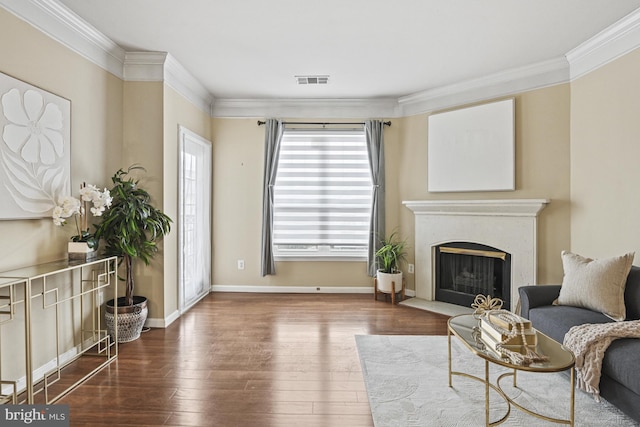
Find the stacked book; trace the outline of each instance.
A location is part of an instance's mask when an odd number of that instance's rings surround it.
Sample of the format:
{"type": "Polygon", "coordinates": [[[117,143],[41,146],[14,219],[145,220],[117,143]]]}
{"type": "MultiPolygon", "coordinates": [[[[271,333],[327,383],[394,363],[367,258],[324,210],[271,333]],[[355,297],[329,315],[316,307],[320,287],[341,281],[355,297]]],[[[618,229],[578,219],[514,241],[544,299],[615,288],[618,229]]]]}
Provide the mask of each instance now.
{"type": "Polygon", "coordinates": [[[501,343],[503,348],[519,353],[526,354],[526,350],[525,345],[535,348],[537,341],[537,335],[529,320],[517,316],[517,322],[509,322],[498,316],[493,316],[490,314],[480,319],[480,337],[487,347],[495,352],[500,353],[497,347],[501,343]]]}

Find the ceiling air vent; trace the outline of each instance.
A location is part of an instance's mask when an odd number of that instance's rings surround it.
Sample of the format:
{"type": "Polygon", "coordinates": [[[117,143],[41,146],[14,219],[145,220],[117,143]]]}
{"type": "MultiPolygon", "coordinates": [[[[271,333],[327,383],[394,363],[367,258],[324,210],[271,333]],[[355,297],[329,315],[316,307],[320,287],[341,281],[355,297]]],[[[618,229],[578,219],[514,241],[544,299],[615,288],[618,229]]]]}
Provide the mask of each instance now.
{"type": "Polygon", "coordinates": [[[329,75],[305,75],[307,76],[296,75],[295,77],[299,85],[309,85],[324,84],[328,84],[329,75]]]}

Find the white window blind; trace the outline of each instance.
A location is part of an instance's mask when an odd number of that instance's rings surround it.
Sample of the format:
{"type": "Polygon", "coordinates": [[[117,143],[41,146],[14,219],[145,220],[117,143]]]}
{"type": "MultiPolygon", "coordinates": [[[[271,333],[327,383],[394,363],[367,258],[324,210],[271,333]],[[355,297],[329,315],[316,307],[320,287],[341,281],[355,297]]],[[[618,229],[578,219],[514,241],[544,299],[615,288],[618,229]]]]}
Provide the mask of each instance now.
{"type": "Polygon", "coordinates": [[[274,190],[274,255],[279,256],[302,256],[359,257],[366,256],[371,211],[372,187],[364,129],[285,129],[281,143],[277,175],[274,190]]]}

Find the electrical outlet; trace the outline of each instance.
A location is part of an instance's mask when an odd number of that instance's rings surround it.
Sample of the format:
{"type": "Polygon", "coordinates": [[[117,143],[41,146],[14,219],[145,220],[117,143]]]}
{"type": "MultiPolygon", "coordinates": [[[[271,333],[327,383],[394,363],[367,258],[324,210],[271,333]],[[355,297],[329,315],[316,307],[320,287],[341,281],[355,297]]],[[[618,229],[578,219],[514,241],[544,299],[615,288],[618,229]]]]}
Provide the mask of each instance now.
{"type": "Polygon", "coordinates": [[[412,263],[408,264],[408,273],[413,274],[414,272],[414,264],[410,264],[412,263]]]}
{"type": "Polygon", "coordinates": [[[104,294],[103,292],[99,292],[98,295],[98,300],[99,300],[98,304],[101,305],[104,303],[104,294]]]}
{"type": "Polygon", "coordinates": [[[245,264],[244,260],[240,259],[241,260],[237,260],[237,266],[238,270],[244,270],[245,266],[245,264]]]}

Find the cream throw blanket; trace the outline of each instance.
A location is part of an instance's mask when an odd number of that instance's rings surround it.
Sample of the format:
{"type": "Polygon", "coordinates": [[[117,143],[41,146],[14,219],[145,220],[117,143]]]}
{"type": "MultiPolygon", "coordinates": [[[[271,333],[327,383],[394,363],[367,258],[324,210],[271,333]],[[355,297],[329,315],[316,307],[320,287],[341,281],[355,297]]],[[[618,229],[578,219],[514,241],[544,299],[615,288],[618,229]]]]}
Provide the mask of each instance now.
{"type": "Polygon", "coordinates": [[[596,401],[600,401],[599,390],[602,363],[605,352],[611,343],[617,338],[640,338],[640,320],[615,322],[600,324],[585,324],[572,327],[564,337],[564,345],[574,353],[576,360],[575,364],[576,370],[576,387],[593,395],[596,401]]]}

